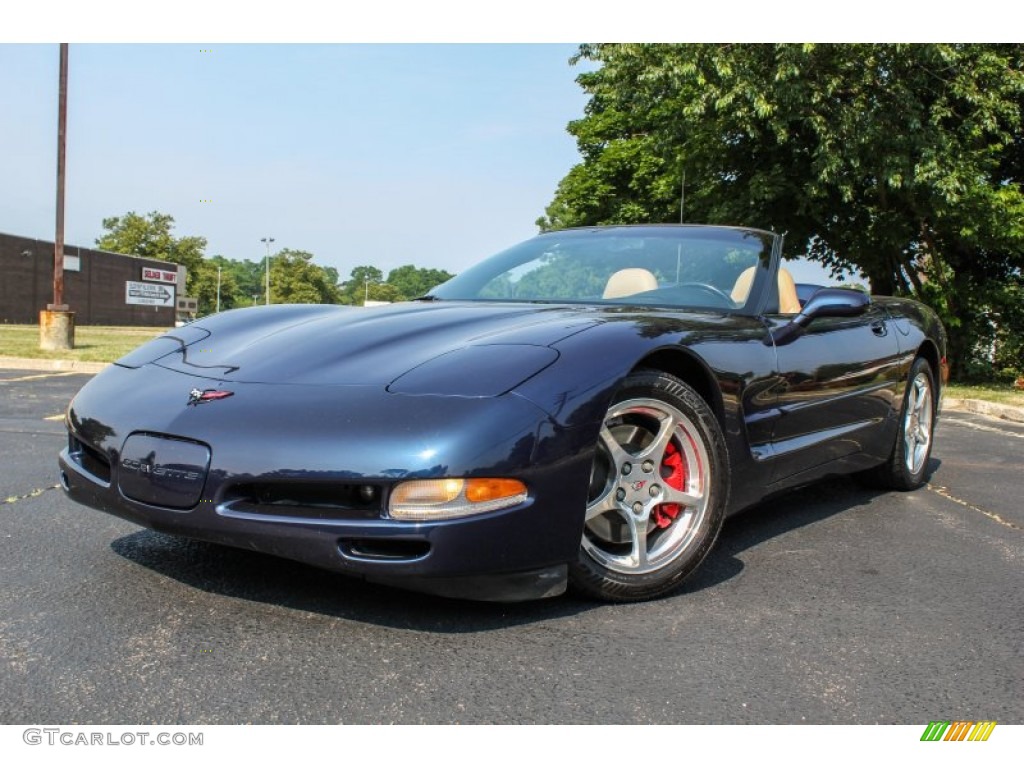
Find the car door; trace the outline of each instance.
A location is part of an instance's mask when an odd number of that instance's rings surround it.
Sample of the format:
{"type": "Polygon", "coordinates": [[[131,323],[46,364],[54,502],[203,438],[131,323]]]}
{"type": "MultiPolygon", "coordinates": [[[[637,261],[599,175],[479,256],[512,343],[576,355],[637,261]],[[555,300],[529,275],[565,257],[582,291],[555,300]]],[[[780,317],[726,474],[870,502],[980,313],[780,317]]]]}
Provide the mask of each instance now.
{"type": "MultiPolygon", "coordinates": [[[[891,450],[899,373],[899,352],[895,328],[883,308],[871,303],[862,314],[852,317],[817,317],[800,333],[776,345],[777,377],[775,390],[777,409],[772,438],[773,482],[778,482],[833,462],[846,463],[851,470],[864,463],[864,456],[883,460],[891,450]]],[[[770,328],[777,329],[789,323],[794,315],[776,313],[764,317],[770,328]]]]}

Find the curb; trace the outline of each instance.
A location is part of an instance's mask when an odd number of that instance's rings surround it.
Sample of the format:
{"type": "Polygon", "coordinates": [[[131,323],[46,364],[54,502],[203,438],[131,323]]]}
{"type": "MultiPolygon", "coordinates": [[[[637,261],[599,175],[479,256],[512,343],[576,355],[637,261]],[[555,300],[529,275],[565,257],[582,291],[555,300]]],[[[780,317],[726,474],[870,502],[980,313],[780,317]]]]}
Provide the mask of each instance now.
{"type": "Polygon", "coordinates": [[[994,403],[973,399],[943,398],[943,410],[962,411],[1018,423],[1024,423],[1024,408],[994,403]]]}
{"type": "Polygon", "coordinates": [[[10,369],[42,371],[88,373],[98,373],[111,363],[82,361],[61,359],[41,359],[0,356],[0,369],[10,369]]]}

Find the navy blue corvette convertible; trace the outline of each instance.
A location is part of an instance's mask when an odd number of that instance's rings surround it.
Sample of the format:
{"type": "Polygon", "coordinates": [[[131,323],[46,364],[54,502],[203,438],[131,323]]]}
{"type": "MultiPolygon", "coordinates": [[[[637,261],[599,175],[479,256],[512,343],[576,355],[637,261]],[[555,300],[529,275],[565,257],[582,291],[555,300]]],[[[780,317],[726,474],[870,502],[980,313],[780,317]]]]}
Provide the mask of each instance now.
{"type": "Polygon", "coordinates": [[[145,344],[99,374],[78,393],[67,410],[68,446],[59,456],[61,484],[74,500],[160,531],[269,553],[371,580],[444,595],[493,600],[522,600],[558,595],[570,585],[587,596],[623,601],[653,598],[676,590],[710,552],[725,517],[782,490],[837,473],[858,473],[885,487],[910,491],[925,481],[946,370],[946,334],[933,312],[918,302],[822,287],[799,298],[795,283],[780,263],[781,237],[755,229],[682,225],[590,228],[543,234],[492,257],[414,301],[378,308],[284,305],[230,311],[200,320],[145,344]]]}

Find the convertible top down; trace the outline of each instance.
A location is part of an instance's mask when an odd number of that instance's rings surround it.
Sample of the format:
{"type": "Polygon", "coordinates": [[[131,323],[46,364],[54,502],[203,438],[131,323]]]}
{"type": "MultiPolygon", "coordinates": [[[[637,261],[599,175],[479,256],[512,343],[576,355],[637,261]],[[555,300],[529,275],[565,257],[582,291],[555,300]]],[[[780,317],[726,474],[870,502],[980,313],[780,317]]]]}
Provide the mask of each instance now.
{"type": "Polygon", "coordinates": [[[611,600],[641,600],[676,590],[711,550],[725,517],[775,493],[831,474],[856,472],[886,487],[908,491],[924,483],[947,369],[945,332],[932,310],[916,302],[836,288],[798,289],[780,262],[781,236],[747,228],[666,225],[592,228],[545,233],[484,261],[415,301],[376,308],[282,305],[228,311],[169,332],[104,369],[77,394],[67,410],[68,444],[59,458],[62,486],[74,500],[157,530],[277,555],[371,580],[444,595],[517,601],[556,595],[570,585],[585,595],[611,600]]]}

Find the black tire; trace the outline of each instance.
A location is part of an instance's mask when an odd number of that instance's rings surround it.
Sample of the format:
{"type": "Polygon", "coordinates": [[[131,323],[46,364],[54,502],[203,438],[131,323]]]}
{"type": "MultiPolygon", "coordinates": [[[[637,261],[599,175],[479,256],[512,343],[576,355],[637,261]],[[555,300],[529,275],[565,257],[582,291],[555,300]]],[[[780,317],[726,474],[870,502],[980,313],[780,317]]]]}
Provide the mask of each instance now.
{"type": "Polygon", "coordinates": [[[696,391],[679,379],[659,371],[640,370],[627,377],[607,413],[595,454],[579,560],[570,567],[570,584],[576,591],[602,600],[624,602],[657,598],[676,590],[696,570],[711,549],[721,529],[729,494],[729,464],[724,438],[712,410],[696,391]]]}
{"type": "Polygon", "coordinates": [[[910,492],[925,483],[934,438],[936,389],[934,374],[928,361],[923,358],[917,358],[911,367],[899,420],[899,429],[890,455],[885,463],[863,474],[863,479],[875,487],[910,492]]]}

